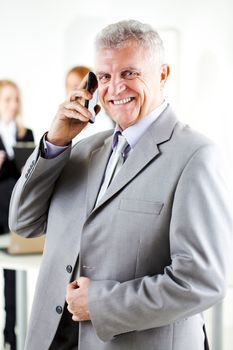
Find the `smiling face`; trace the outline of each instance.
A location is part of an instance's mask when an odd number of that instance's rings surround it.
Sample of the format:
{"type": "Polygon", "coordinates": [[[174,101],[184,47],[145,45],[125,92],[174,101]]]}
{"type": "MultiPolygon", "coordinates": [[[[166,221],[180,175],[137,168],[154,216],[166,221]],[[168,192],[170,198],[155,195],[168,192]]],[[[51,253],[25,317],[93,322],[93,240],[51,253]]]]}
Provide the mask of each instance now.
{"type": "Polygon", "coordinates": [[[10,85],[3,86],[0,92],[0,118],[3,120],[8,123],[16,118],[19,112],[19,95],[18,91],[15,87],[10,85]]]}
{"type": "Polygon", "coordinates": [[[96,73],[98,80],[98,86],[100,102],[108,115],[120,126],[122,130],[136,123],[158,106],[163,102],[163,88],[170,70],[167,65],[157,66],[151,58],[151,54],[147,50],[140,46],[135,41],[129,41],[127,47],[111,49],[101,49],[97,51],[96,58],[96,73]]]}

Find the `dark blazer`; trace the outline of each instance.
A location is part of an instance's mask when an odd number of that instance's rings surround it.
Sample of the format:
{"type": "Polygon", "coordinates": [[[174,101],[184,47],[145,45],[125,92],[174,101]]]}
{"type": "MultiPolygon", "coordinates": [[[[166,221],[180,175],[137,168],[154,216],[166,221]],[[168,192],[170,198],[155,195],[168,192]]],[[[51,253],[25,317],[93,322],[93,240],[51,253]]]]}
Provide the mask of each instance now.
{"type": "MultiPolygon", "coordinates": [[[[14,186],[16,182],[20,175],[19,171],[18,171],[14,160],[10,160],[9,158],[6,158],[0,170],[0,234],[8,231],[8,211],[11,194],[14,186]]],[[[16,135],[16,142],[33,142],[34,140],[32,130],[28,129],[27,128],[25,136],[21,138],[16,135]]],[[[0,150],[5,151],[5,147],[2,140],[1,135],[0,136],[0,150]]]]}
{"type": "MultiPolygon", "coordinates": [[[[7,157],[5,161],[3,164],[3,165],[0,170],[0,182],[11,177],[18,179],[18,178],[20,175],[16,167],[14,160],[9,160],[7,157]]],[[[28,129],[27,128],[25,136],[22,138],[16,136],[16,141],[19,142],[33,142],[34,140],[32,130],[28,129]]],[[[5,147],[2,140],[1,135],[0,136],[0,150],[1,150],[5,151],[5,147]]]]}

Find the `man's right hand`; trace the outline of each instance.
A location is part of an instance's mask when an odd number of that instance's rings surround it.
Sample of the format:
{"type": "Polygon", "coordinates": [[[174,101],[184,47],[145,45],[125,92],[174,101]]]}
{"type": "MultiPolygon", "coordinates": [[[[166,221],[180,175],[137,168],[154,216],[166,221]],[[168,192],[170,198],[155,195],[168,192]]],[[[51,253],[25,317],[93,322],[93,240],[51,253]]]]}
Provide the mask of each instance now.
{"type": "MultiPolygon", "coordinates": [[[[69,100],[60,105],[57,113],[53,121],[49,131],[47,135],[47,140],[51,143],[58,146],[66,146],[76,135],[80,133],[87,124],[92,115],[88,109],[84,107],[82,103],[85,99],[89,100],[92,98],[92,94],[85,89],[86,83],[86,76],[82,81],[78,89],[74,91],[70,95],[69,100]]],[[[100,109],[99,105],[96,110],[100,109]]]]}

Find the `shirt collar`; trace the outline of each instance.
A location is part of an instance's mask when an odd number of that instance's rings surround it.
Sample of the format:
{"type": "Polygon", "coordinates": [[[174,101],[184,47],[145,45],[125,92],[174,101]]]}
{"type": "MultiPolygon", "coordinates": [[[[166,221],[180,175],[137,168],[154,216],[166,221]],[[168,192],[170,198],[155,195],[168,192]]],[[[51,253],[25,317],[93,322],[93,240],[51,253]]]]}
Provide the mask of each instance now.
{"type": "Polygon", "coordinates": [[[3,122],[5,121],[0,120],[0,129],[1,131],[5,131],[11,134],[15,134],[16,132],[16,126],[15,121],[10,121],[9,123],[3,122]]]}
{"type": "Polygon", "coordinates": [[[160,114],[164,111],[168,104],[165,100],[161,105],[156,108],[137,123],[128,127],[122,132],[119,126],[117,124],[113,135],[112,144],[112,145],[113,150],[117,143],[118,135],[120,133],[122,133],[126,139],[129,145],[131,150],[135,147],[137,143],[146,131],[151,125],[152,123],[156,121],[160,114]]]}

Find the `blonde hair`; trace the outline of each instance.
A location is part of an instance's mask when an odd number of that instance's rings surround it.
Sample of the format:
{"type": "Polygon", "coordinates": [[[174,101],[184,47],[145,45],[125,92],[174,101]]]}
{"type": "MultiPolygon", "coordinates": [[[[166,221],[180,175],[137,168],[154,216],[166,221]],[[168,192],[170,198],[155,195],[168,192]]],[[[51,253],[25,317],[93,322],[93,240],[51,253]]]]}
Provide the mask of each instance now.
{"type": "MultiPolygon", "coordinates": [[[[26,129],[24,125],[23,124],[21,113],[21,109],[20,92],[18,86],[13,81],[5,79],[6,80],[0,80],[0,95],[1,93],[1,92],[5,87],[10,86],[17,90],[19,98],[19,107],[18,114],[16,117],[15,121],[16,123],[17,135],[19,138],[23,138],[24,137],[26,133],[26,129]]],[[[1,115],[0,117],[1,119],[1,115]]]]}

